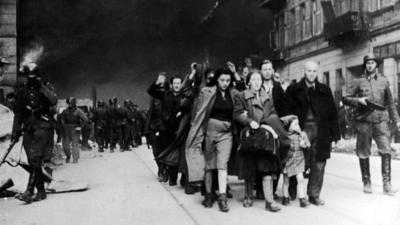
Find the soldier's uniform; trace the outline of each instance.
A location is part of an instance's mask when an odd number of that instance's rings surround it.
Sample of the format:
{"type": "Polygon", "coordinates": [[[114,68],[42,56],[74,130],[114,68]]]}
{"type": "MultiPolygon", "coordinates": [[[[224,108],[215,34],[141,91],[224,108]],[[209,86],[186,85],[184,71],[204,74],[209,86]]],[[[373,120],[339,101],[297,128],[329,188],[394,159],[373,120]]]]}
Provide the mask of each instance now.
{"type": "Polygon", "coordinates": [[[17,92],[16,97],[15,114],[13,126],[12,140],[17,141],[23,132],[23,146],[26,152],[28,162],[32,169],[29,179],[26,191],[17,198],[28,203],[45,199],[46,195],[44,184],[44,177],[41,166],[45,163],[50,162],[52,152],[55,123],[53,116],[55,112],[54,106],[57,104],[57,97],[52,86],[48,83],[43,83],[40,79],[37,67],[32,69],[25,68],[25,73],[28,73],[28,80],[27,84],[20,88],[17,92]],[[37,190],[37,195],[33,197],[35,186],[37,190]]]}
{"type": "Polygon", "coordinates": [[[98,107],[94,110],[93,119],[93,121],[95,125],[95,138],[99,148],[99,152],[103,152],[106,147],[106,137],[107,131],[106,133],[107,125],[107,107],[106,109],[105,104],[102,100],[98,103],[98,107]]]}
{"type": "Polygon", "coordinates": [[[79,140],[81,133],[81,128],[89,121],[85,114],[82,110],[76,107],[76,101],[74,98],[70,98],[67,103],[71,105],[67,109],[63,111],[60,118],[64,133],[63,143],[63,147],[66,157],[66,163],[70,163],[71,151],[72,149],[72,153],[73,163],[77,163],[80,156],[79,140]]]}
{"type": "MultiPolygon", "coordinates": [[[[363,183],[364,183],[364,191],[368,193],[371,192],[371,186],[369,166],[369,160],[372,138],[376,142],[379,152],[382,157],[382,174],[385,192],[390,192],[391,188],[390,183],[391,178],[390,176],[391,170],[390,166],[391,162],[391,154],[389,121],[399,122],[399,117],[392,95],[388,79],[384,75],[377,73],[370,75],[363,75],[359,78],[354,79],[347,93],[343,99],[343,103],[355,107],[355,114],[357,138],[356,151],[357,156],[359,157],[363,183]],[[375,109],[364,106],[359,103],[359,98],[366,97],[371,102],[384,107],[380,109],[375,109]]],[[[364,66],[370,60],[380,62],[371,54],[364,57],[364,66]]]]}

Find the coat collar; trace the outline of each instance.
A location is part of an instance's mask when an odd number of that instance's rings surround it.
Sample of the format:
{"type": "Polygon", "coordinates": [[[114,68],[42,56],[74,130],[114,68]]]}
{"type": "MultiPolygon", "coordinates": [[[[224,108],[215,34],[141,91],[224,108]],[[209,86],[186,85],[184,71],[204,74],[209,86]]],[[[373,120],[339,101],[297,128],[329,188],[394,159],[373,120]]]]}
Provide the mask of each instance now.
{"type": "MultiPolygon", "coordinates": [[[[315,90],[323,93],[326,93],[326,88],[324,88],[325,85],[320,83],[320,81],[319,83],[317,79],[315,82],[315,90]]],[[[297,89],[300,90],[304,91],[308,88],[306,84],[305,78],[302,78],[299,82],[299,84],[297,89]]]]}
{"type": "MultiPolygon", "coordinates": [[[[260,99],[263,104],[265,101],[270,99],[270,95],[262,88],[261,87],[260,94],[260,99]]],[[[246,100],[253,98],[255,98],[255,94],[251,91],[248,89],[247,88],[244,92],[244,96],[246,100]]]]}

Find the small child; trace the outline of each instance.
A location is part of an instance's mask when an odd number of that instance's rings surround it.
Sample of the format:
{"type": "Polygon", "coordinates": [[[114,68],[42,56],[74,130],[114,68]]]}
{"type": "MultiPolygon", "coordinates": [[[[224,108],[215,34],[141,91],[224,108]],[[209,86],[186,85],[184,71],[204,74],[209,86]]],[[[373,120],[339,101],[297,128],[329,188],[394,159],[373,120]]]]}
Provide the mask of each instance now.
{"type": "Polygon", "coordinates": [[[284,177],[283,186],[283,198],[282,205],[287,205],[290,203],[288,190],[289,184],[289,178],[296,175],[297,181],[297,190],[301,207],[307,207],[309,204],[305,197],[305,184],[303,174],[305,170],[305,159],[303,150],[304,150],[310,147],[310,143],[306,133],[301,131],[299,124],[298,118],[292,115],[288,121],[289,126],[288,131],[289,137],[291,141],[291,146],[287,157],[285,161],[285,166],[283,172],[284,177]]]}

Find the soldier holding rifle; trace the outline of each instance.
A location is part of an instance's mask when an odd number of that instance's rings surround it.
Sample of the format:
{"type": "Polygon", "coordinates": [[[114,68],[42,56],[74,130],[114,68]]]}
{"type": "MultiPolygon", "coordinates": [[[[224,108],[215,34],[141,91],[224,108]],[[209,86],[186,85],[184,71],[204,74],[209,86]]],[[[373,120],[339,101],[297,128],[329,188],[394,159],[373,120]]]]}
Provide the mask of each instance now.
{"type": "Polygon", "coordinates": [[[366,193],[372,193],[370,174],[369,160],[372,138],[376,142],[381,159],[381,170],[383,181],[383,192],[388,195],[394,195],[396,191],[391,187],[391,155],[390,138],[389,121],[391,120],[396,123],[398,130],[400,125],[399,116],[394,103],[388,79],[382,74],[378,74],[379,59],[372,54],[369,54],[364,57],[363,64],[366,73],[359,78],[355,79],[349,88],[348,92],[343,99],[343,103],[352,106],[356,108],[355,114],[357,138],[356,153],[359,159],[363,184],[363,191],[366,193]]]}

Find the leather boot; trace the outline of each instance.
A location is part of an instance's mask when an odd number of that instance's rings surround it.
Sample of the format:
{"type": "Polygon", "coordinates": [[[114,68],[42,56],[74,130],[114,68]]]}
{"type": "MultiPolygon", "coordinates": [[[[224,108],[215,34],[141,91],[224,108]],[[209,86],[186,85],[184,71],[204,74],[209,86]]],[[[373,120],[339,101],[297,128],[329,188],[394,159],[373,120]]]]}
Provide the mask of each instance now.
{"type": "Polygon", "coordinates": [[[37,172],[36,173],[37,168],[34,168],[30,174],[26,191],[20,195],[16,196],[17,199],[23,201],[28,204],[32,202],[33,201],[33,197],[35,185],[37,172]]]}
{"type": "Polygon", "coordinates": [[[227,204],[227,198],[226,194],[220,194],[218,201],[218,204],[220,211],[224,212],[228,212],[229,210],[229,208],[227,204]]]}
{"type": "Polygon", "coordinates": [[[203,201],[202,200],[202,205],[207,208],[211,208],[213,205],[212,193],[205,193],[204,196],[205,197],[203,201]]]}
{"type": "Polygon", "coordinates": [[[389,154],[383,154],[381,157],[382,163],[381,161],[381,166],[383,181],[383,193],[392,196],[398,191],[392,188],[391,181],[391,155],[389,154]]]}
{"type": "Polygon", "coordinates": [[[169,180],[169,186],[176,186],[177,184],[178,172],[178,168],[174,166],[169,166],[167,170],[168,170],[169,180]]]}
{"type": "Polygon", "coordinates": [[[33,201],[39,201],[43,200],[47,198],[46,191],[44,185],[44,176],[41,169],[38,169],[37,172],[37,178],[36,185],[37,193],[33,199],[33,201]]]}
{"type": "Polygon", "coordinates": [[[359,160],[361,172],[363,185],[363,192],[366,193],[372,193],[372,190],[370,176],[370,171],[369,158],[363,159],[360,158],[359,160]]]}

